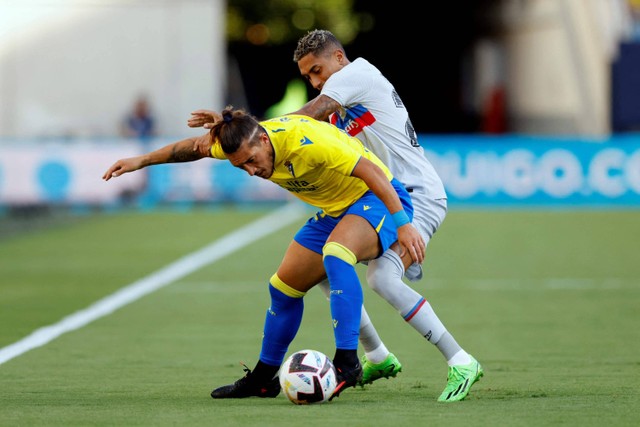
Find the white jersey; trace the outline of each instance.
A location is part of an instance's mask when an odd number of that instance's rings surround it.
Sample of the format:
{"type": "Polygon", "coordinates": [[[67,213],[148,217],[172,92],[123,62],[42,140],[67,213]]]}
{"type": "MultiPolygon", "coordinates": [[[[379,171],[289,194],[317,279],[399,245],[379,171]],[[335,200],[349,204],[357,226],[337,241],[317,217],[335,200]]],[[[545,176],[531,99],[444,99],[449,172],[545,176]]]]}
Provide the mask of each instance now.
{"type": "Polygon", "coordinates": [[[404,105],[393,86],[376,67],[363,58],[358,58],[328,78],[321,91],[321,95],[329,96],[343,107],[339,114],[333,113],[330,117],[331,123],[357,138],[389,167],[395,177],[409,189],[422,193],[432,199],[442,199],[447,197],[442,181],[425,155],[423,148],[419,145],[416,134],[404,105]]]}

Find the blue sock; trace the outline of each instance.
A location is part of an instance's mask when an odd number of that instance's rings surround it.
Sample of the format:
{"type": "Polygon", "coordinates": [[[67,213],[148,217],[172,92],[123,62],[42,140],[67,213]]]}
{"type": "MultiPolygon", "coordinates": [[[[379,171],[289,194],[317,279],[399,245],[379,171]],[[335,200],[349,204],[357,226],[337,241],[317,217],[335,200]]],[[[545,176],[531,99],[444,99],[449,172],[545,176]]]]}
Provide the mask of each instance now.
{"type": "Polygon", "coordinates": [[[269,289],[271,297],[271,305],[267,311],[264,330],[260,360],[266,364],[279,367],[283,361],[289,346],[296,335],[302,320],[304,305],[303,298],[296,298],[288,296],[270,284],[269,289]]]}
{"type": "Polygon", "coordinates": [[[335,256],[325,254],[323,260],[325,268],[330,284],[330,305],[334,328],[334,333],[337,349],[354,350],[358,348],[358,343],[361,313],[361,309],[363,302],[363,292],[354,266],[347,262],[335,256]]]}

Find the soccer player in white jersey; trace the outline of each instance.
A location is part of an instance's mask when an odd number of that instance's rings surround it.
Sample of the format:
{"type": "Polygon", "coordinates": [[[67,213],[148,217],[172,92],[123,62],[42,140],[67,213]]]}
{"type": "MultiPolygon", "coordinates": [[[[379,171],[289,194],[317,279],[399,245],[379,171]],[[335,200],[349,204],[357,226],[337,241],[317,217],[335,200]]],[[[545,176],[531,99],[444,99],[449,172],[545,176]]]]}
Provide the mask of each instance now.
{"type": "MultiPolygon", "coordinates": [[[[324,30],[316,30],[310,32],[299,40],[293,59],[298,64],[301,74],[320,94],[295,113],[329,121],[359,139],[385,163],[410,192],[415,211],[413,222],[428,243],[446,216],[447,198],[442,182],[419,144],[407,110],[393,86],[376,67],[362,57],[350,62],[341,44],[331,32],[324,30]]],[[[461,400],[466,397],[472,384],[484,374],[480,364],[459,345],[437,316],[427,300],[402,281],[406,269],[407,278],[414,281],[422,277],[421,265],[415,264],[406,256],[401,259],[396,248],[391,248],[381,257],[368,263],[367,278],[370,287],[391,304],[413,328],[439,349],[449,364],[448,383],[438,400],[446,402],[461,400]]],[[[365,348],[363,381],[377,379],[389,365],[399,366],[399,362],[386,348],[373,329],[367,330],[366,318],[361,326],[361,342],[365,348]]]]}
{"type": "MultiPolygon", "coordinates": [[[[328,121],[356,137],[382,160],[410,193],[415,210],[413,223],[428,243],[446,216],[447,208],[447,197],[442,181],[425,155],[418,141],[407,110],[393,86],[376,67],[362,57],[350,62],[342,45],[330,31],[314,29],[299,40],[293,58],[298,65],[301,74],[320,94],[294,113],[328,121]]],[[[422,267],[406,256],[400,258],[398,247],[391,247],[379,258],[368,263],[367,280],[371,288],[389,302],[414,329],[439,349],[448,364],[447,384],[437,401],[450,402],[463,400],[468,394],[471,387],[484,373],[480,364],[460,346],[438,317],[427,300],[402,280],[404,274],[411,282],[422,278],[422,267]]],[[[362,385],[382,378],[395,377],[402,367],[397,357],[385,347],[363,306],[361,313],[360,342],[364,348],[362,385]]],[[[188,122],[190,127],[209,126],[219,118],[216,112],[198,109],[188,122]]],[[[326,280],[320,286],[326,294],[330,288],[326,280]]]]}
{"type": "MultiPolygon", "coordinates": [[[[316,30],[310,32],[299,40],[293,57],[302,75],[320,94],[296,112],[322,120],[327,120],[359,139],[387,165],[398,180],[403,183],[410,193],[415,211],[413,222],[428,243],[446,216],[447,197],[441,180],[424,153],[403,102],[393,86],[376,67],[362,57],[350,62],[342,45],[333,34],[325,30],[316,30]]],[[[414,281],[422,277],[421,265],[415,264],[405,255],[401,260],[396,248],[391,248],[381,257],[368,263],[367,280],[371,288],[391,304],[412,327],[438,348],[448,362],[448,383],[438,400],[446,402],[462,400],[466,397],[471,387],[483,374],[480,364],[459,345],[437,316],[427,300],[403,282],[402,277],[405,273],[408,279],[414,281]]],[[[398,361],[386,348],[375,332],[368,333],[366,323],[361,325],[361,343],[365,349],[363,381],[374,380],[389,365],[399,365],[398,361]]]]}

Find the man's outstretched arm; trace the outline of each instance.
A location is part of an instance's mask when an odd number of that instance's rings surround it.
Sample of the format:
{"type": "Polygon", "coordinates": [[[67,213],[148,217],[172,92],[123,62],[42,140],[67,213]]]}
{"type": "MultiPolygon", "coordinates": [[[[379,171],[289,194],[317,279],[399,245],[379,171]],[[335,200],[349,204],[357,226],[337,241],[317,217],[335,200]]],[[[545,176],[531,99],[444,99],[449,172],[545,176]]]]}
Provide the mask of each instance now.
{"type": "Polygon", "coordinates": [[[193,148],[204,138],[208,138],[210,148],[210,138],[207,133],[205,136],[188,138],[165,146],[152,152],[129,158],[121,159],[117,161],[111,166],[107,170],[102,177],[106,182],[113,177],[117,177],[123,174],[135,171],[151,165],[169,163],[188,162],[198,160],[207,156],[193,148]]]}

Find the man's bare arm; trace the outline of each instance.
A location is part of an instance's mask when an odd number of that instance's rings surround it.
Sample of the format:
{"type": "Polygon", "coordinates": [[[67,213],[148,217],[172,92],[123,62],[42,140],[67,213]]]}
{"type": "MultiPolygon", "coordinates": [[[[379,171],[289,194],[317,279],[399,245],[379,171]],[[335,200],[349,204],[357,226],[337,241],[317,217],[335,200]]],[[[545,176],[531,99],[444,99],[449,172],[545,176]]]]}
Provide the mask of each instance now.
{"type": "Polygon", "coordinates": [[[188,162],[198,160],[206,156],[193,148],[199,138],[195,137],[189,138],[172,143],[152,152],[129,158],[121,159],[116,162],[104,173],[102,178],[107,181],[113,177],[138,170],[148,166],[167,163],[171,163],[188,162]]]}
{"type": "Polygon", "coordinates": [[[342,108],[338,102],[325,95],[318,95],[317,97],[311,100],[298,110],[288,114],[294,114],[305,115],[321,121],[327,121],[330,115],[331,114],[338,111],[342,108]]]}

